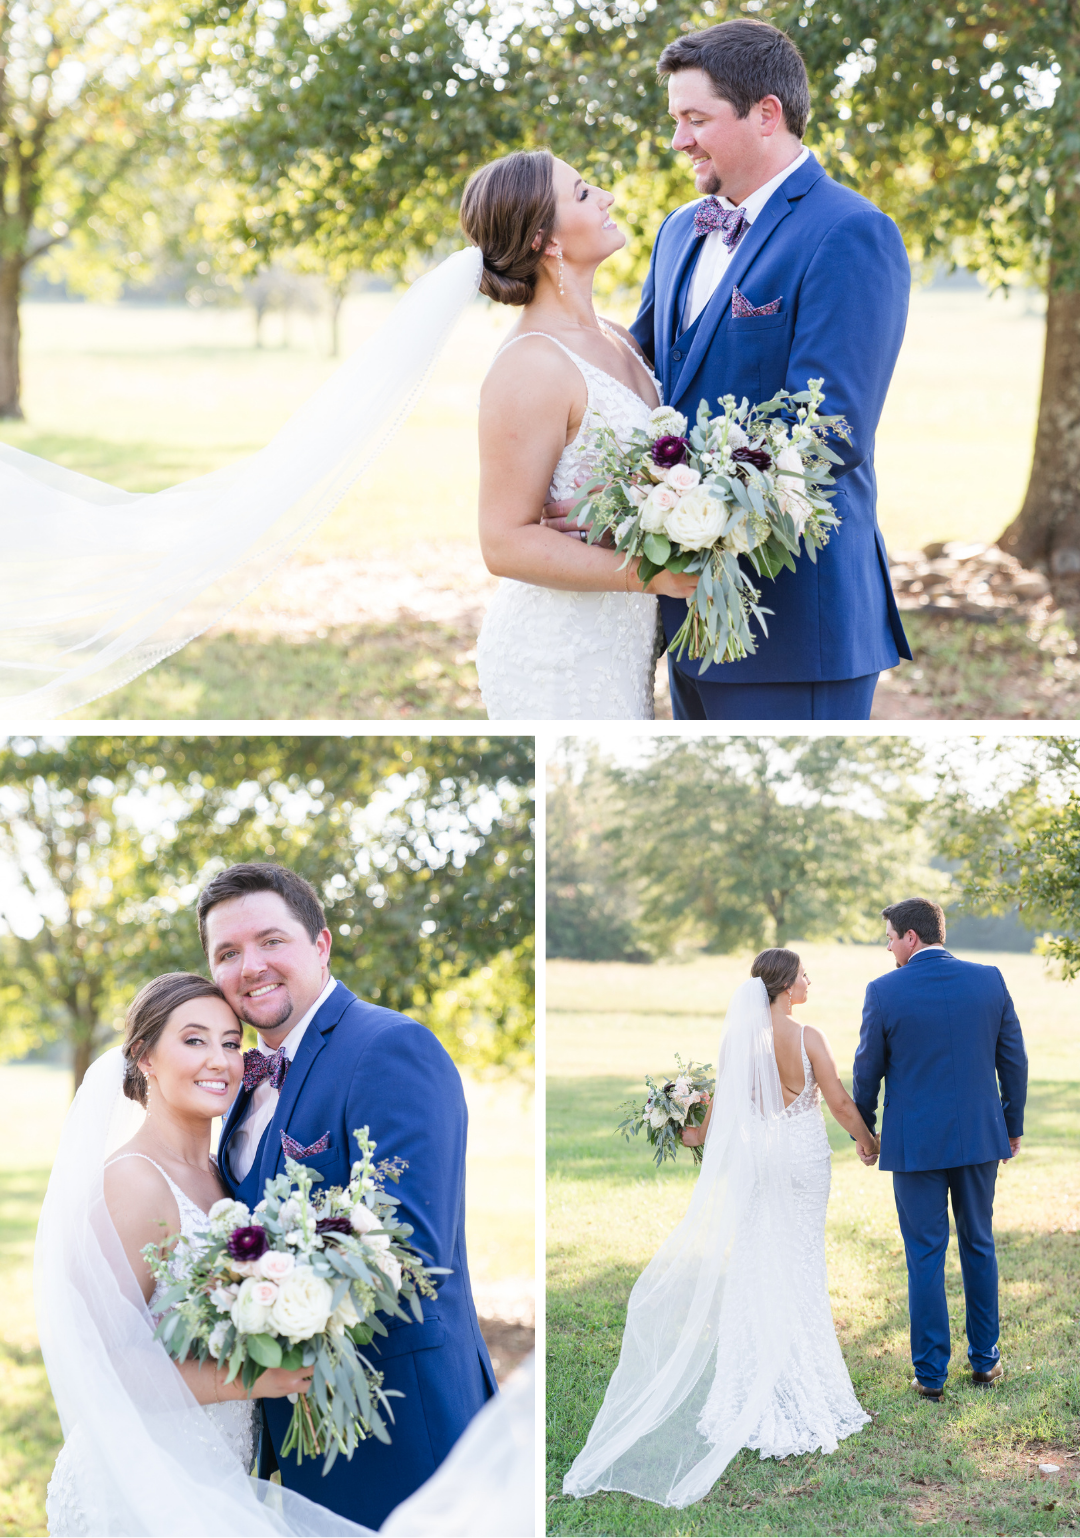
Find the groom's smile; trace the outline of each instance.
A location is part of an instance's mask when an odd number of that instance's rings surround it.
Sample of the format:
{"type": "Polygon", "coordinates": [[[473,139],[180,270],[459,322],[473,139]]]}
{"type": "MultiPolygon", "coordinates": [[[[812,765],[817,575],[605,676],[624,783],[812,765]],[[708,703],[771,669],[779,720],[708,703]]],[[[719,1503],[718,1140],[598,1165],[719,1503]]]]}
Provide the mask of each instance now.
{"type": "Polygon", "coordinates": [[[206,915],[207,950],[212,974],[238,1016],[256,1029],[267,1046],[274,1050],[314,1003],[327,982],[330,938],[328,929],[313,938],[276,892],[257,891],[216,904],[206,915]]]}

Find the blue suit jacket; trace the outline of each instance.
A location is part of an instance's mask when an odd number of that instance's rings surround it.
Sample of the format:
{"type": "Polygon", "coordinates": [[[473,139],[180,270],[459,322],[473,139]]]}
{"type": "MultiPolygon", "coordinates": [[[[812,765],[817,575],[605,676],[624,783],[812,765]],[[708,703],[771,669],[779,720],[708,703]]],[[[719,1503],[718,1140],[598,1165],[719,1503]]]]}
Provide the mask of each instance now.
{"type": "Polygon", "coordinates": [[[885,1080],[880,1162],[881,1169],[909,1172],[984,1163],[1010,1157],[1009,1138],[1022,1136],[1027,1084],[1027,1056],[1017,1015],[999,968],[960,961],[943,949],[916,953],[906,965],[868,985],[859,1044],[854,1065],[852,1097],[869,1129],[874,1132],[879,1086],[885,1080]]]}
{"type": "MultiPolygon", "coordinates": [[[[727,393],[759,404],[782,388],[800,392],[810,378],[824,377],[824,411],[848,418],[852,444],[832,444],[843,455],[833,505],[843,522],[815,563],[805,554],[774,580],[759,579],[742,559],[770,614],[767,639],[754,624],[758,651],[743,661],[712,666],[700,675],[700,660],[674,664],[690,676],[726,683],[811,682],[859,677],[894,666],[900,656],[911,657],[893,597],[884,542],[877,526],[873,439],[904,333],[910,288],[910,267],[896,224],[865,199],[829,178],[813,155],[774,192],[738,245],[699,321],[680,339],[677,322],[702,241],[693,232],[694,202],[671,213],[659,230],[633,333],[657,370],[666,401],[694,421],[702,398],[716,411],[718,399],[727,393]],[[777,314],[739,318],[731,313],[735,285],[755,308],[780,300],[777,314]]],[[[661,597],[660,606],[669,640],[685,618],[685,603],[661,597]]]]}
{"type": "MultiPolygon", "coordinates": [[[[220,1168],[234,1194],[252,1206],[262,1197],[266,1179],[286,1171],[281,1131],[307,1148],[329,1133],[328,1149],[301,1161],[321,1173],[327,1186],[347,1184],[357,1151],[353,1130],[367,1125],[379,1159],[399,1156],[409,1164],[398,1185],[387,1188],[400,1199],[399,1216],[414,1227],[411,1243],[435,1265],[451,1268],[451,1275],[438,1279],[438,1300],[424,1302],[425,1322],[408,1324],[383,1315],[389,1338],[377,1337],[365,1353],[385,1375],[385,1387],[402,1389],[406,1398],[392,1400],[394,1417],[389,1448],[372,1438],[361,1444],[350,1462],[340,1456],[327,1477],[321,1475],[322,1459],[306,1460],[298,1467],[293,1455],[281,1463],[283,1483],[344,1516],[374,1528],[432,1474],[497,1385],[472,1301],[465,1245],[464,1210],[467,1113],[460,1077],[448,1054],[430,1031],[407,1017],[362,1001],[340,982],[305,1031],[281,1089],[276,1110],[246,1179],[235,1182],[229,1166],[229,1142],[250,1097],[242,1090],[225,1119],[218,1156],[220,1168]]],[[[293,1406],[283,1399],[263,1401],[267,1426],[276,1451],[284,1437],[293,1406]]],[[[264,1445],[260,1466],[270,1470],[264,1445]]]]}

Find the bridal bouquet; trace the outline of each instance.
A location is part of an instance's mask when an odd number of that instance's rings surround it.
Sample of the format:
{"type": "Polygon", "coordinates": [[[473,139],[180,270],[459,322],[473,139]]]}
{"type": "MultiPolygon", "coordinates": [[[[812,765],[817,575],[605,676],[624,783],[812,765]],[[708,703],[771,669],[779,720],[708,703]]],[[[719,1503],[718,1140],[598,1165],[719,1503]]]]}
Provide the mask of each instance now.
{"type": "Polygon", "coordinates": [[[228,1383],[239,1377],[248,1391],[265,1368],[313,1366],[311,1393],[299,1395],[280,1454],[325,1455],[324,1475],[341,1452],[348,1458],[368,1434],[390,1443],[380,1407],[393,1419],[388,1390],[361,1348],[388,1333],[377,1312],[424,1320],[419,1297],[436,1297],[433,1277],[446,1269],[425,1267],[407,1241],[413,1230],[394,1215],[400,1200],[385,1191],[387,1177],[396,1183],[405,1165],[399,1159],[373,1164],[374,1146],[365,1127],[354,1133],[360,1152],[347,1186],[310,1194],[321,1174],[287,1158],[285,1174],[266,1181],[264,1196],[252,1212],[238,1200],[221,1199],[210,1208],[208,1230],[193,1241],[183,1236],[143,1250],[155,1278],[168,1284],[156,1333],[175,1360],[212,1358],[228,1365],[228,1383]]]}
{"type": "Polygon", "coordinates": [[[594,431],[591,459],[595,475],[571,513],[593,544],[609,533],[625,564],[639,557],[638,578],[646,585],[661,569],[700,574],[686,619],[669,646],[675,657],[702,658],[702,666],[741,659],[756,650],[749,623],[752,616],[768,634],[759,592],[737,558],[744,555],[758,576],[775,577],[784,566],[794,571],[801,540],[811,561],[840,521],[830,504],[831,466],[842,462],[826,441],[830,434],[847,441],[850,435],[843,417],[821,415],[822,378],[796,394],[782,390],[771,400],[753,407],[729,394],[719,401],[722,414],[714,416],[703,399],[689,434],[687,417],[667,406],[652,411],[647,429],[634,431],[625,450],[606,426],[594,431]]]}
{"type": "MultiPolygon", "coordinates": [[[[628,1113],[617,1129],[627,1141],[644,1128],[650,1145],[655,1149],[655,1162],[658,1168],[667,1157],[675,1160],[678,1148],[682,1147],[680,1132],[685,1127],[699,1127],[704,1120],[715,1081],[708,1074],[711,1064],[683,1064],[680,1054],[676,1054],[677,1076],[658,1084],[651,1076],[646,1076],[648,1093],[643,1105],[635,1101],[626,1102],[621,1108],[628,1113]]],[[[703,1157],[703,1148],[695,1145],[691,1150],[696,1162],[700,1164],[703,1157]]]]}

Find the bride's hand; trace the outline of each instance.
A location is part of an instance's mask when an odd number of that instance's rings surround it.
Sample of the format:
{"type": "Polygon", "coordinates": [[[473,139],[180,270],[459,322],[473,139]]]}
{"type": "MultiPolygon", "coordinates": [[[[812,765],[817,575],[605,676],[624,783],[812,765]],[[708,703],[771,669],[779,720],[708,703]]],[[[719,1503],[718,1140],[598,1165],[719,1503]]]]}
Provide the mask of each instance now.
{"type": "Polygon", "coordinates": [[[684,1145],[690,1147],[697,1146],[702,1142],[701,1127],[683,1127],[681,1130],[681,1140],[684,1145]]]}
{"type": "Polygon", "coordinates": [[[310,1388],[314,1370],[313,1366],[290,1370],[282,1368],[268,1369],[256,1380],[252,1390],[252,1398],[279,1398],[291,1394],[306,1393],[310,1388]]]}
{"type": "Polygon", "coordinates": [[[674,573],[665,569],[656,575],[643,590],[647,593],[689,601],[693,596],[699,580],[699,573],[674,573]]]}

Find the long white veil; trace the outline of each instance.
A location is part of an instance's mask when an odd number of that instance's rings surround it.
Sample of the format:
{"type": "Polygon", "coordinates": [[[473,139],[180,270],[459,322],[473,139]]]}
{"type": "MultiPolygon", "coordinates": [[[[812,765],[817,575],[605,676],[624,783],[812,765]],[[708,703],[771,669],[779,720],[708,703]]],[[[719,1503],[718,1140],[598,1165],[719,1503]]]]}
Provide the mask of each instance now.
{"type": "Polygon", "coordinates": [[[477,291],[483,259],[479,248],[467,246],[415,283],[380,328],[299,409],[260,452],[223,469],[153,494],[131,494],[0,443],[0,719],[58,716],[118,687],[167,657],[216,621],[268,576],[331,511],[407,416],[457,318],[477,291]]]}
{"type": "Polygon", "coordinates": [[[788,1128],[774,1050],[768,995],[761,979],[742,983],[732,998],[719,1051],[717,1080],[701,1170],[686,1214],[632,1287],[619,1363],[585,1445],[563,1481],[565,1493],[581,1497],[602,1489],[621,1490],[666,1506],[684,1507],[704,1497],[762,1419],[790,1350],[795,1316],[790,1269],[785,1266],[785,1244],[794,1227],[788,1128]],[[708,1400],[710,1437],[704,1436],[698,1422],[708,1400]]]}
{"type": "MultiPolygon", "coordinates": [[[[366,1529],[285,1488],[247,1475],[196,1401],[160,1341],[103,1199],[103,1169],[108,1156],[134,1133],[144,1112],[122,1096],[122,1053],[115,1047],[91,1065],[68,1113],[40,1217],[35,1248],[35,1297],[41,1345],[87,1533],[159,1538],[175,1535],[311,1535],[368,1535],[366,1529]]],[[[400,1534],[532,1534],[532,1383],[524,1373],[509,1395],[500,1395],[481,1411],[431,1480],[390,1515],[384,1530],[400,1534]]]]}

